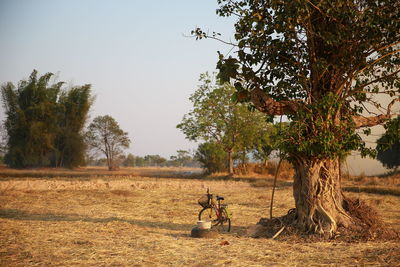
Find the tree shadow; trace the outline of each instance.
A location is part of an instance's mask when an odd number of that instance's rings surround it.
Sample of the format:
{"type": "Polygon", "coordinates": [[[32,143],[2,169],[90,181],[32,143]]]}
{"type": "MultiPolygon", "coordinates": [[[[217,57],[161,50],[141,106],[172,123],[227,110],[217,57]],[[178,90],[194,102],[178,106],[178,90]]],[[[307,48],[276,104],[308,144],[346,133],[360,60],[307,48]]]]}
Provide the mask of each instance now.
{"type": "Polygon", "coordinates": [[[388,188],[370,187],[344,187],[343,190],[349,192],[362,193],[360,192],[366,193],[382,195],[389,195],[396,196],[400,196],[400,190],[396,188],[390,189],[392,188],[388,188]]]}
{"type": "MultiPolygon", "coordinates": [[[[172,231],[184,231],[188,234],[176,233],[171,233],[170,236],[177,238],[186,237],[190,237],[190,231],[197,225],[193,224],[187,224],[167,222],[150,221],[135,219],[127,219],[115,217],[99,218],[87,217],[76,214],[56,214],[50,213],[42,214],[28,213],[28,212],[16,209],[0,209],[0,218],[24,221],[60,222],[82,222],[101,223],[120,222],[127,223],[141,227],[169,230],[172,231]]],[[[231,232],[219,232],[220,234],[236,236],[246,236],[248,227],[240,226],[232,226],[231,232]]]]}
{"type": "Polygon", "coordinates": [[[0,218],[7,219],[19,220],[24,221],[63,222],[85,222],[98,223],[121,222],[128,223],[136,226],[153,228],[169,230],[190,230],[194,225],[187,224],[183,224],[168,222],[164,222],[150,221],[135,219],[126,219],[117,217],[97,218],[88,217],[82,216],[75,214],[54,214],[50,213],[42,214],[38,214],[30,213],[16,209],[0,209],[0,218]]]}

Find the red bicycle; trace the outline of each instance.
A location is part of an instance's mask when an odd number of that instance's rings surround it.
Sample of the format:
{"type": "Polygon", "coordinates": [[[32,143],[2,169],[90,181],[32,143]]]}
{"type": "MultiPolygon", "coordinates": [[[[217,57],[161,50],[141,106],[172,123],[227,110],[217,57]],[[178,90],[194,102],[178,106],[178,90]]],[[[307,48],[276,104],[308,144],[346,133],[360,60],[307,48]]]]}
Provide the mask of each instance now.
{"type": "Polygon", "coordinates": [[[231,214],[228,209],[226,204],[220,204],[225,199],[221,196],[216,195],[217,204],[214,200],[213,195],[209,193],[209,189],[207,189],[207,194],[200,198],[198,202],[203,208],[199,213],[198,217],[199,221],[211,221],[212,227],[214,227],[221,231],[225,231],[229,232],[231,228],[231,214]]]}

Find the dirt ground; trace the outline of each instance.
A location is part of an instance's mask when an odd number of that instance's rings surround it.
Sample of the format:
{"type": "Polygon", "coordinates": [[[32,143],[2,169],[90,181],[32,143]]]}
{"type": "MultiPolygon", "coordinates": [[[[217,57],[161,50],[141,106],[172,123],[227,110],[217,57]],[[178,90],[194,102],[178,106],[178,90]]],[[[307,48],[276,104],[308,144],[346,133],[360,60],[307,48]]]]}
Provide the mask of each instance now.
{"type": "MultiPolygon", "coordinates": [[[[323,242],[301,242],[251,238],[247,233],[248,228],[254,226],[261,217],[268,217],[272,178],[253,178],[240,177],[229,179],[222,177],[201,177],[196,170],[173,169],[155,170],[121,170],[111,175],[99,171],[81,170],[75,172],[46,170],[26,172],[0,169],[0,266],[400,266],[400,241],[347,243],[335,241],[323,242]],[[208,186],[216,194],[224,196],[233,214],[231,233],[220,233],[216,239],[198,239],[190,237],[190,231],[196,225],[197,215],[201,208],[196,202],[206,191],[208,186]]],[[[400,230],[400,199],[398,178],[371,178],[361,177],[347,182],[347,195],[360,198],[375,207],[390,226],[400,230]]],[[[294,206],[290,181],[280,181],[275,195],[274,216],[281,216],[294,206]]]]}

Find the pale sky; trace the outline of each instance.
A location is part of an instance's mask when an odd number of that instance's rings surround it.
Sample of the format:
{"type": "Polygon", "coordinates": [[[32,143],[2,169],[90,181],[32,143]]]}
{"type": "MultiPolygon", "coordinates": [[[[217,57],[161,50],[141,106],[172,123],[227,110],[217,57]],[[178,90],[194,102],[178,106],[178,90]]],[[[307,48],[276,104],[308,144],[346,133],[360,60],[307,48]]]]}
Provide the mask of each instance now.
{"type": "MultiPolygon", "coordinates": [[[[217,50],[225,54],[231,49],[227,45],[211,40],[198,41],[183,36],[198,26],[205,30],[220,32],[225,40],[230,40],[233,33],[233,19],[219,17],[214,13],[218,6],[216,0],[155,0],[151,1],[125,0],[0,0],[0,84],[10,81],[16,84],[19,80],[28,78],[33,69],[37,69],[41,75],[47,72],[57,73],[58,80],[64,81],[71,85],[91,84],[96,100],[90,114],[92,120],[97,115],[110,115],[118,121],[122,129],[128,132],[132,141],[131,148],[127,151],[136,155],[158,154],[168,158],[179,149],[195,149],[197,144],[187,141],[184,135],[175,127],[191,108],[188,98],[197,87],[199,75],[205,71],[214,72],[217,59],[217,50]]],[[[367,173],[377,173],[383,170],[375,161],[362,161],[352,160],[353,172],[361,172],[368,168],[367,173]]],[[[0,107],[0,119],[4,120],[4,112],[0,107]]]]}
{"type": "MultiPolygon", "coordinates": [[[[177,149],[188,149],[198,147],[195,143],[187,141],[182,133],[175,127],[192,106],[188,99],[197,87],[200,74],[206,71],[214,71],[217,60],[217,50],[227,54],[230,47],[211,40],[196,41],[192,38],[183,37],[197,26],[222,33],[229,39],[233,32],[233,23],[231,19],[217,17],[215,13],[217,6],[216,0],[155,0],[151,1],[123,0],[0,0],[0,83],[11,81],[15,84],[20,80],[28,78],[33,69],[37,69],[41,75],[47,72],[57,73],[59,79],[73,85],[91,84],[96,100],[91,112],[91,119],[99,115],[110,115],[118,121],[122,129],[128,132],[132,142],[129,152],[136,155],[159,154],[165,157],[175,154],[177,149]]],[[[4,112],[0,115],[4,120],[4,112]]]]}

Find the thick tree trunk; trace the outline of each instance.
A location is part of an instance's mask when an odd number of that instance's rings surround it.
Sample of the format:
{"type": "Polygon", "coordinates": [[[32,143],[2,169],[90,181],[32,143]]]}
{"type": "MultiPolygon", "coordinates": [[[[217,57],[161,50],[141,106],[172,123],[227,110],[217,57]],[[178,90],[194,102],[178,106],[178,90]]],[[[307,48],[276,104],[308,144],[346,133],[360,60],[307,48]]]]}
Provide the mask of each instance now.
{"type": "Polygon", "coordinates": [[[301,230],[313,233],[325,234],[332,236],[336,231],[338,226],[342,226],[346,227],[350,225],[351,219],[344,209],[344,201],[341,188],[340,171],[340,167],[339,160],[323,159],[308,160],[300,159],[293,160],[295,170],[295,174],[293,187],[293,191],[296,208],[296,224],[301,230]]]}

